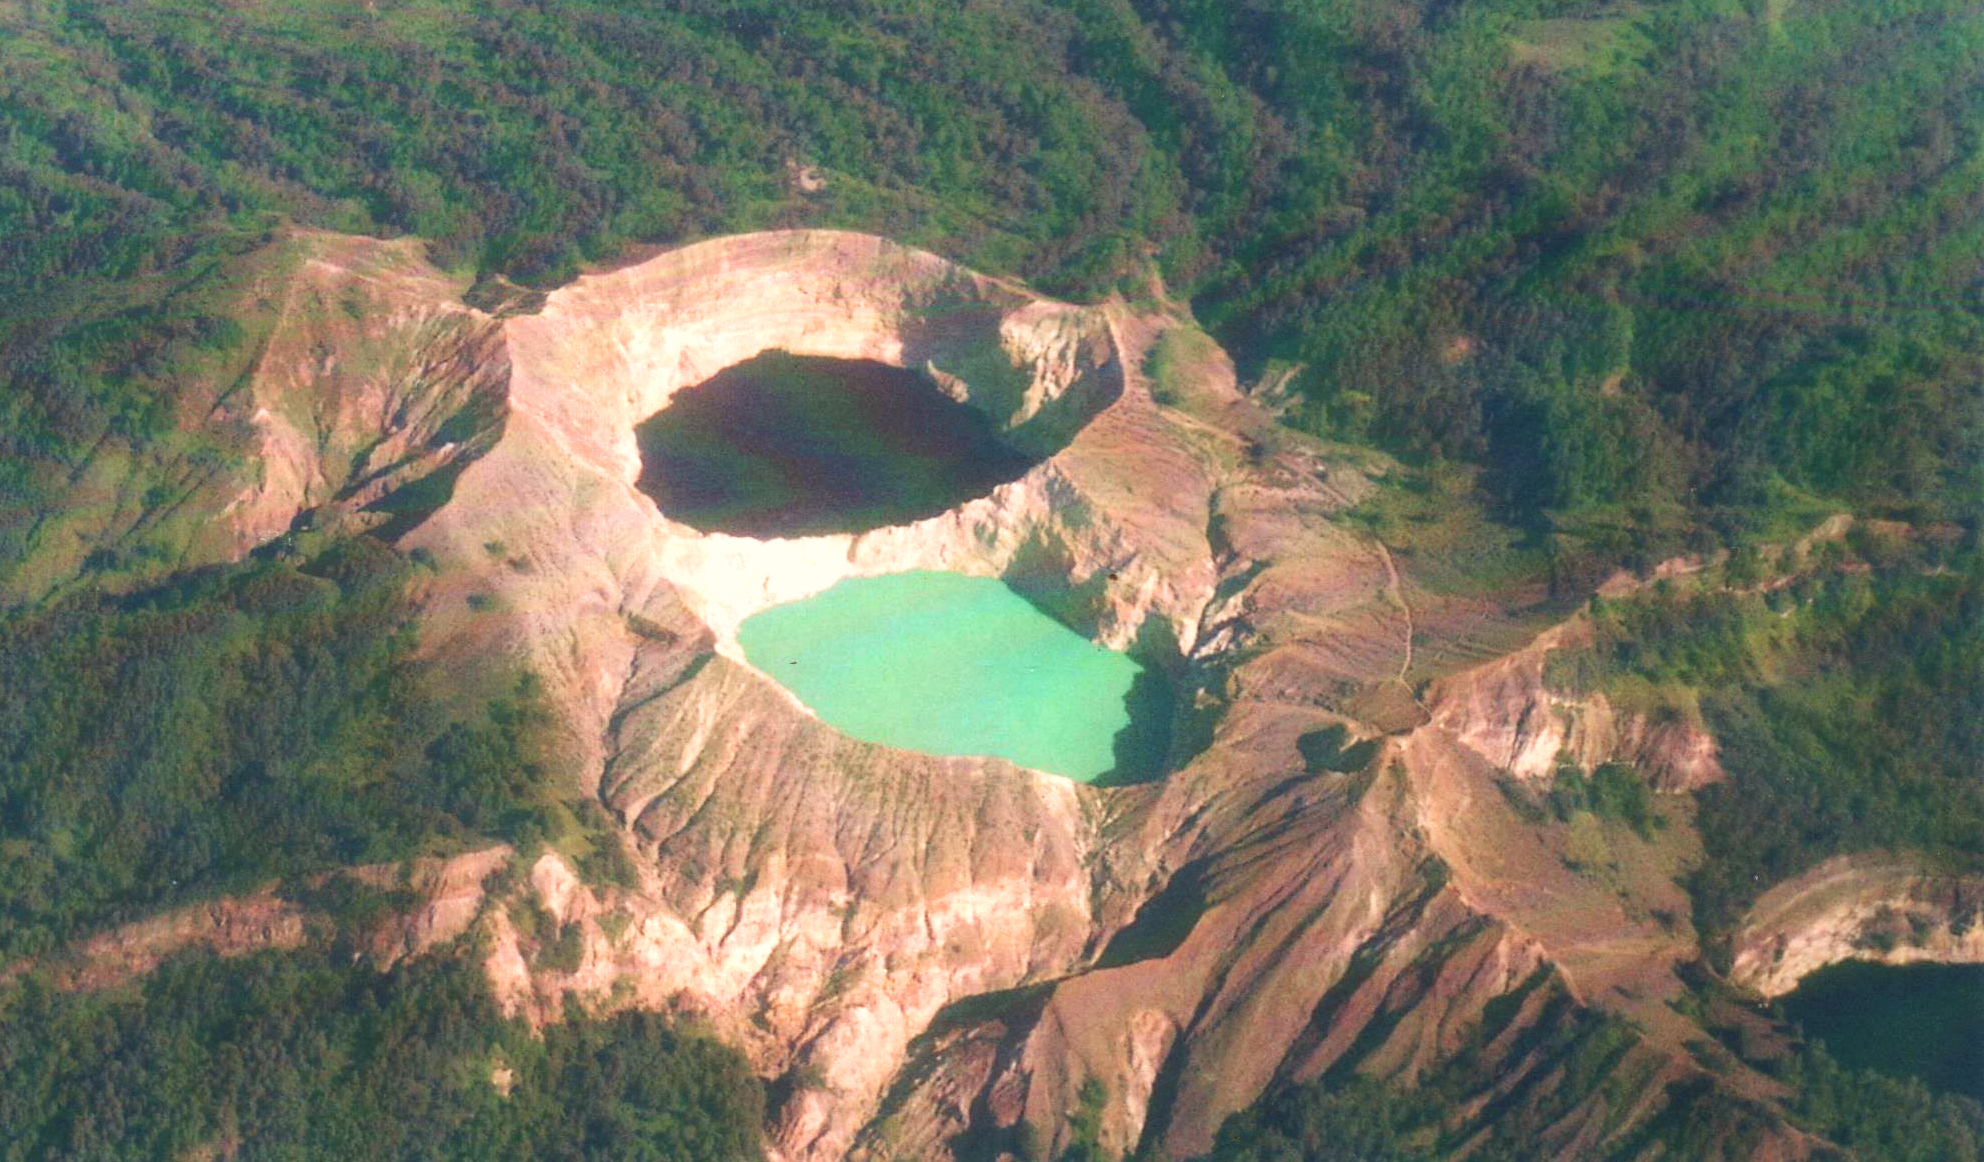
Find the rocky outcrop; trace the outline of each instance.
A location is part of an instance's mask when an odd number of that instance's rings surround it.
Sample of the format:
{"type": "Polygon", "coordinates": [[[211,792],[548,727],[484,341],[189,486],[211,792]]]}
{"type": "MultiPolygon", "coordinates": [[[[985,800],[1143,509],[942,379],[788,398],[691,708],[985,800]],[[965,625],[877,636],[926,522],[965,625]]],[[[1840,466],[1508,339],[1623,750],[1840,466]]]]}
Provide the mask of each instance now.
{"type": "Polygon", "coordinates": [[[110,987],[148,973],[171,954],[203,947],[224,958],[267,949],[297,948],[305,941],[304,910],[268,891],[250,896],[227,898],[180,908],[99,934],[68,951],[53,967],[54,980],[64,988],[87,989],[110,987]]]}
{"type": "Polygon", "coordinates": [[[1848,856],[1831,859],[1765,893],[1746,916],[1732,942],[1731,982],[1771,998],[1790,992],[1805,975],[1827,965],[1849,959],[1898,964],[1919,962],[1984,963],[1984,876],[1951,874],[1910,858],[1895,856],[1848,856]]]}
{"type": "MultiPolygon", "coordinates": [[[[400,864],[367,865],[309,878],[299,899],[270,888],[248,895],[222,898],[175,909],[95,935],[51,957],[46,966],[58,987],[78,989],[109,988],[150,972],[166,958],[198,947],[223,957],[304,947],[315,929],[336,928],[340,919],[313,905],[311,896],[342,881],[390,895],[378,919],[355,937],[374,962],[382,968],[466,934],[483,910],[485,881],[513,858],[510,847],[499,846],[447,858],[423,858],[400,864]]],[[[0,980],[34,967],[25,961],[0,968],[0,980]]]]}
{"type": "Polygon", "coordinates": [[[403,906],[362,934],[362,944],[375,964],[384,967],[446,944],[466,934],[483,913],[491,877],[511,864],[516,853],[505,844],[442,859],[417,859],[405,864],[375,865],[345,870],[342,875],[372,888],[411,898],[411,906],[403,906]]]}
{"type": "Polygon", "coordinates": [[[1588,772],[1600,763],[1618,761],[1634,765],[1664,791],[1690,791],[1724,778],[1713,738],[1699,721],[1677,714],[1658,716],[1617,709],[1602,691],[1570,693],[1552,689],[1545,675],[1553,652],[1589,649],[1592,641],[1590,623],[1579,616],[1539,635],[1529,646],[1435,688],[1428,698],[1434,722],[1483,759],[1517,779],[1546,781],[1566,762],[1588,772]]]}
{"type": "Polygon", "coordinates": [[[507,404],[509,372],[506,348],[495,320],[459,302],[463,285],[441,276],[423,261],[417,241],[384,242],[306,231],[286,240],[282,280],[263,289],[275,302],[275,316],[244,389],[219,402],[214,419],[245,424],[253,431],[250,481],[221,507],[222,526],[237,554],[289,530],[299,514],[331,505],[350,524],[378,526],[438,505],[446,475],[489,446],[507,404]],[[436,495],[423,502],[414,495],[424,481],[436,495]],[[401,503],[374,507],[391,495],[401,503]]]}
{"type": "Polygon", "coordinates": [[[1105,311],[1049,301],[1009,282],[965,270],[934,256],[870,236],[828,231],[787,231],[727,238],[678,249],[616,272],[586,276],[550,295],[541,311],[509,321],[506,337],[515,362],[512,402],[578,447],[614,455],[622,477],[632,481],[639,471],[632,425],[665,407],[673,393],[765,350],[883,362],[927,370],[952,397],[984,413],[1020,449],[1042,456],[1057,450],[1119,394],[1123,381],[1105,311]]]}

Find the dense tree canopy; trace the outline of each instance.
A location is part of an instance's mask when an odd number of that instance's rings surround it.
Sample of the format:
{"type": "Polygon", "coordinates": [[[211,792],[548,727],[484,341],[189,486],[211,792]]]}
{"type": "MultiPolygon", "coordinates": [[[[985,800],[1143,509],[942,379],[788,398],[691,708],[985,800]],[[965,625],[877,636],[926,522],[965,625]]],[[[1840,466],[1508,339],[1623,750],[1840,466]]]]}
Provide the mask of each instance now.
{"type": "Polygon", "coordinates": [[[260,1159],[488,1162],[496,1157],[562,1162],[745,1162],[762,1157],[763,1091],[737,1054],[707,1037],[645,1012],[553,1024],[539,1034],[496,1011],[479,963],[466,948],[445,950],[382,974],[313,949],[224,961],[204,955],[169,962],[131,991],[65,994],[29,981],[0,988],[1,1161],[16,1162],[241,1156],[260,1159]]]}
{"type": "Polygon", "coordinates": [[[185,575],[169,585],[119,598],[87,593],[0,619],[0,957],[45,950],[71,934],[157,908],[315,870],[503,839],[526,845],[599,823],[563,801],[570,790],[543,770],[544,708],[527,680],[513,695],[470,713],[418,682],[409,657],[408,561],[373,540],[346,541],[303,565],[257,561],[185,575]]]}

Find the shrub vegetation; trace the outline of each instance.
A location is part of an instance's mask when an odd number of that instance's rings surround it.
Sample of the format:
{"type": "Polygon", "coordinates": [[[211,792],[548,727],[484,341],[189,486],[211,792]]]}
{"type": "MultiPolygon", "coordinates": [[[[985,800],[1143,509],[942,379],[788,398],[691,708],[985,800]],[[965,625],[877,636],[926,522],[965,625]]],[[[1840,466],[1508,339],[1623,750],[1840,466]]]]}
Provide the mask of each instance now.
{"type": "MultiPolygon", "coordinates": [[[[1833,855],[1872,850],[1912,850],[1968,868],[1984,865],[1984,583],[1984,559],[1973,550],[1929,568],[1912,556],[1881,572],[1858,560],[1820,569],[1773,591],[1681,593],[1657,588],[1640,597],[1597,605],[1598,644],[1592,655],[1552,659],[1551,678],[1566,685],[1596,684],[1657,714],[1699,714],[1716,740],[1728,779],[1699,791],[1697,820],[1707,859],[1690,877],[1699,927],[1717,957],[1727,953],[1722,943],[1757,894],[1833,855]]],[[[1611,792],[1629,822],[1635,809],[1624,785],[1611,792]]]]}

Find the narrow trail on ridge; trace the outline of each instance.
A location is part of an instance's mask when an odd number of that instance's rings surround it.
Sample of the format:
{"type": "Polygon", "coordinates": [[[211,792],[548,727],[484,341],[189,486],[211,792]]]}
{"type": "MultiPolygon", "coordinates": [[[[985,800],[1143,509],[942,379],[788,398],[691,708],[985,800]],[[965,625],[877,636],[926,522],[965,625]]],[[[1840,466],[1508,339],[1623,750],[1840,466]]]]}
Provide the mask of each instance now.
{"type": "Polygon", "coordinates": [[[1379,550],[1388,578],[1386,589],[1387,598],[1400,610],[1405,622],[1405,630],[1402,659],[1398,671],[1393,680],[1405,688],[1415,705],[1424,713],[1429,713],[1407,678],[1413,659],[1413,643],[1415,628],[1413,612],[1403,593],[1400,577],[1389,549],[1381,540],[1374,536],[1372,540],[1379,550]]]}

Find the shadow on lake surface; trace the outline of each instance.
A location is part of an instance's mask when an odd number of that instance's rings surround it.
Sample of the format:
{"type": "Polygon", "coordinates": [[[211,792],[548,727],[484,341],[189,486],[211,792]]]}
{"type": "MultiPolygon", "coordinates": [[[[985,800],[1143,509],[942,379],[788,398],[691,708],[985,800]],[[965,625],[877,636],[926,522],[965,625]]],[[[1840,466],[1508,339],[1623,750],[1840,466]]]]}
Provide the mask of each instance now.
{"type": "Polygon", "coordinates": [[[638,485],[671,518],[702,531],[768,538],[859,532],[932,517],[1023,475],[1035,461],[1009,448],[987,416],[946,396],[926,374],[869,360],[847,360],[769,351],[728,368],[701,384],[677,392],[668,406],[635,428],[643,466],[638,485]]]}
{"type": "Polygon", "coordinates": [[[1151,781],[1167,773],[1167,762],[1171,751],[1176,693],[1175,685],[1158,667],[1147,665],[1137,672],[1122,700],[1129,721],[1112,737],[1113,767],[1093,780],[1098,786],[1117,786],[1151,781]]]}
{"type": "Polygon", "coordinates": [[[1850,1068],[1868,1068],[1896,1076],[1918,1078],[1931,1088],[1984,1100],[1984,965],[1886,965],[1863,961],[1846,961],[1811,974],[1778,1003],[1809,1039],[1821,1041],[1836,1060],[1850,1068]]]}

